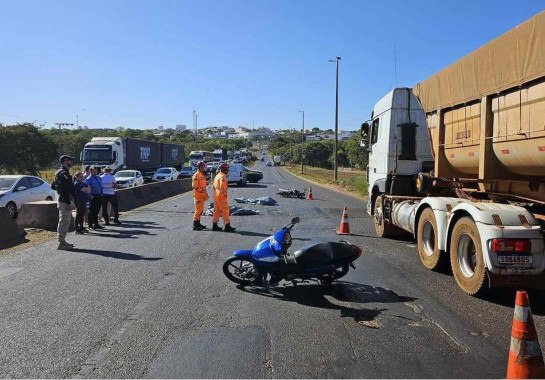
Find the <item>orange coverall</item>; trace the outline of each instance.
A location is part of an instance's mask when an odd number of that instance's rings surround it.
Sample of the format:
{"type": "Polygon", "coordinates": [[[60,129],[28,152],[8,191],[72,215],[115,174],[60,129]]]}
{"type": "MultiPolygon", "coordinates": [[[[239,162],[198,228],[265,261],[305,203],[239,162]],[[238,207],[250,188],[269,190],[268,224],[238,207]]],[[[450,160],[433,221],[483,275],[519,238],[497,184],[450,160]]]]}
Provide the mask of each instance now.
{"type": "Polygon", "coordinates": [[[227,196],[228,184],[228,180],[227,175],[221,172],[214,177],[214,202],[213,223],[218,223],[220,216],[222,217],[225,224],[229,224],[230,220],[229,209],[227,196]]]}
{"type": "Polygon", "coordinates": [[[204,209],[204,202],[209,198],[206,189],[207,184],[205,175],[198,170],[193,176],[192,179],[193,196],[195,205],[195,208],[193,220],[199,222],[204,209]]]}

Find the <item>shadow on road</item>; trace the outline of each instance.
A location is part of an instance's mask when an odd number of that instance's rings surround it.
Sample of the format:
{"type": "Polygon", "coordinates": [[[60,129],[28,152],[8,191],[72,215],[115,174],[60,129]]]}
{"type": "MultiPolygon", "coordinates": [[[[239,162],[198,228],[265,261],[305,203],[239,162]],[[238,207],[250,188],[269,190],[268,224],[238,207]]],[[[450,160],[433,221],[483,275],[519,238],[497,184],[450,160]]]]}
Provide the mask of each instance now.
{"type": "Polygon", "coordinates": [[[70,252],[75,252],[91,254],[96,255],[118,259],[136,261],[142,260],[145,261],[155,261],[162,260],[162,257],[145,257],[135,254],[127,253],[112,251],[106,251],[89,249],[77,248],[73,248],[70,252]]]}
{"type": "Polygon", "coordinates": [[[398,294],[390,290],[379,287],[348,282],[338,281],[332,286],[327,286],[315,284],[296,285],[298,286],[289,285],[279,286],[268,290],[262,287],[253,286],[245,287],[241,285],[237,286],[238,289],[249,293],[278,299],[282,301],[293,302],[306,306],[324,309],[341,310],[341,317],[347,317],[352,318],[357,322],[373,320],[384,311],[389,309],[368,309],[361,307],[362,304],[369,303],[399,303],[415,301],[417,298],[397,295],[398,294]]]}
{"type": "MultiPolygon", "coordinates": [[[[480,299],[487,302],[493,303],[512,308],[514,309],[515,304],[516,290],[518,289],[493,289],[478,297],[480,299]]],[[[528,292],[532,314],[543,316],[545,316],[545,291],[532,289],[533,290],[528,290],[528,292]]]]}
{"type": "Polygon", "coordinates": [[[267,188],[268,186],[266,184],[262,183],[247,183],[245,187],[250,188],[267,188]]]}
{"type": "Polygon", "coordinates": [[[156,236],[156,234],[143,230],[110,230],[107,226],[105,230],[94,231],[94,236],[104,237],[108,237],[120,239],[126,239],[130,238],[135,239],[137,235],[156,236]]]}
{"type": "Polygon", "coordinates": [[[155,229],[164,229],[167,227],[159,226],[156,222],[142,221],[138,221],[122,220],[122,224],[117,227],[122,228],[132,228],[137,227],[135,228],[155,229]]]}

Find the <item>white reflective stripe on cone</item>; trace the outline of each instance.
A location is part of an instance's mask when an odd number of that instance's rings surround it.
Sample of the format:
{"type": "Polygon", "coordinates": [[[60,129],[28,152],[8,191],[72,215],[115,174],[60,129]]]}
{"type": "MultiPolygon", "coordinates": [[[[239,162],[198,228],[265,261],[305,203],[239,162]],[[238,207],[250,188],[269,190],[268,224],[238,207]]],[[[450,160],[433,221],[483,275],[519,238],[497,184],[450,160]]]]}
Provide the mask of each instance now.
{"type": "Polygon", "coordinates": [[[538,340],[530,340],[518,339],[511,336],[510,351],[517,355],[523,355],[529,357],[542,357],[540,345],[538,340]]]}
{"type": "Polygon", "coordinates": [[[515,305],[514,315],[514,319],[521,322],[526,322],[528,321],[528,317],[531,313],[529,307],[515,305]]]}

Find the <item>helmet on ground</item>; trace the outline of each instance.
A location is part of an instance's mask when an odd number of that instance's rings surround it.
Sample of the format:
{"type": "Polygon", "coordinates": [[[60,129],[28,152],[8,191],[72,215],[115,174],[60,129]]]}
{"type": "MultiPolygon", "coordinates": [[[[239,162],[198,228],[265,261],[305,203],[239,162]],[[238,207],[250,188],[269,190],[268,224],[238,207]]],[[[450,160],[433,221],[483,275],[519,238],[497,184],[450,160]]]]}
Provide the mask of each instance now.
{"type": "Polygon", "coordinates": [[[222,170],[227,170],[229,169],[229,165],[228,164],[224,162],[223,164],[222,162],[219,166],[219,169],[222,170]]]}
{"type": "Polygon", "coordinates": [[[196,166],[197,168],[206,167],[206,163],[203,161],[199,161],[196,166]]]}

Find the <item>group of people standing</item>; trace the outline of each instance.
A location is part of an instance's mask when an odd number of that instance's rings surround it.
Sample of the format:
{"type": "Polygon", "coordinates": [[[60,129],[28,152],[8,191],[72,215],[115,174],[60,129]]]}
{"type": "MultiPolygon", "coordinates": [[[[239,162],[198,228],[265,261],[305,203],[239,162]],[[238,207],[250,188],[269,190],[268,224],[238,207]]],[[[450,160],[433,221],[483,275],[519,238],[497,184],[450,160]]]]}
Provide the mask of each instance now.
{"type": "MultiPolygon", "coordinates": [[[[229,167],[227,163],[221,163],[213,181],[213,194],[214,206],[212,231],[219,231],[232,232],[237,230],[230,225],[230,218],[228,202],[228,173],[229,167]],[[224,224],[224,229],[218,226],[220,216],[223,220],[224,224]]],[[[202,225],[200,221],[204,208],[204,203],[208,198],[206,177],[205,173],[206,169],[206,163],[200,160],[197,164],[197,172],[193,175],[192,180],[193,196],[195,205],[195,209],[193,219],[193,230],[201,231],[208,227],[202,225]]]]}
{"type": "Polygon", "coordinates": [[[111,225],[107,205],[112,204],[115,224],[120,224],[118,203],[115,193],[116,181],[109,167],[104,168],[104,174],[99,175],[99,168],[89,166],[85,168],[85,173],[79,172],[72,178],[68,170],[73,166],[74,158],[63,154],[60,158],[61,166],[55,175],[55,180],[52,187],[56,190],[59,195],[57,204],[59,211],[58,236],[59,244],[58,249],[73,249],[73,244],[67,243],[66,238],[70,225],[72,209],[76,209],[75,227],[78,235],[89,231],[83,227],[85,216],[88,209],[88,226],[94,230],[104,229],[99,223],[99,212],[102,207],[102,215],[106,225],[111,225]]]}

